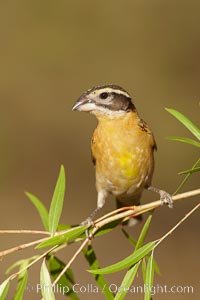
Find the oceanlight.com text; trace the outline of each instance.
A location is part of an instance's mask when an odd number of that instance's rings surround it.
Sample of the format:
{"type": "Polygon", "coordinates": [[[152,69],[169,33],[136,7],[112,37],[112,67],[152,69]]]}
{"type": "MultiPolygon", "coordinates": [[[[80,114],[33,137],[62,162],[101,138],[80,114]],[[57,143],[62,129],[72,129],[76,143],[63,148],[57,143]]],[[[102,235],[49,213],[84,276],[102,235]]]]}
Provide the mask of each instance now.
{"type": "Polygon", "coordinates": [[[129,287],[123,286],[118,286],[117,284],[113,283],[106,285],[101,289],[96,285],[91,283],[85,284],[79,284],[77,283],[71,286],[66,286],[58,284],[54,286],[45,285],[37,284],[34,286],[30,284],[27,284],[26,291],[29,292],[41,293],[43,289],[43,293],[50,293],[52,290],[56,294],[62,294],[62,295],[70,293],[71,291],[77,294],[96,294],[103,293],[107,289],[114,294],[118,293],[137,294],[141,294],[150,293],[152,296],[158,294],[194,294],[194,287],[190,285],[163,285],[157,284],[152,286],[144,285],[133,285],[129,287]]]}

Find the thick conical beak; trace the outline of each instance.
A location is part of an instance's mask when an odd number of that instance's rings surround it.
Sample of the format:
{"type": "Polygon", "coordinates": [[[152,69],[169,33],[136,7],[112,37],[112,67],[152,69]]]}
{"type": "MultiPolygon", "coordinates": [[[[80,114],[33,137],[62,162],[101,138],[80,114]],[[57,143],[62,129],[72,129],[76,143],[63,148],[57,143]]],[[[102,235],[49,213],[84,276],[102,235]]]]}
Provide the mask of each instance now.
{"type": "Polygon", "coordinates": [[[95,106],[93,101],[92,101],[89,99],[84,95],[82,95],[76,102],[72,108],[73,112],[75,110],[89,112],[93,110],[95,106]]]}
{"type": "Polygon", "coordinates": [[[73,106],[72,109],[73,111],[78,109],[78,107],[82,104],[80,102],[76,102],[73,106]]]}
{"type": "Polygon", "coordinates": [[[84,96],[82,95],[75,103],[73,107],[72,106],[72,110],[81,110],[81,107],[88,102],[88,100],[85,96],[84,94],[84,96]]]}

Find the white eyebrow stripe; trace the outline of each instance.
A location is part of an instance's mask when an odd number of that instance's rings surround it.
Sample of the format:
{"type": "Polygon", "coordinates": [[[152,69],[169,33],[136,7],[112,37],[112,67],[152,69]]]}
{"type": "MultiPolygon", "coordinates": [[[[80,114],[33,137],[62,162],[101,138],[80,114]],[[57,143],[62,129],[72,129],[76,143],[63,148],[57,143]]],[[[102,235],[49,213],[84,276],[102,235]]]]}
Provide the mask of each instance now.
{"type": "Polygon", "coordinates": [[[110,93],[114,93],[123,95],[129,98],[131,98],[129,94],[126,92],[119,89],[117,89],[106,87],[108,88],[104,88],[98,89],[95,91],[94,89],[94,92],[105,93],[103,92],[110,93]]]}

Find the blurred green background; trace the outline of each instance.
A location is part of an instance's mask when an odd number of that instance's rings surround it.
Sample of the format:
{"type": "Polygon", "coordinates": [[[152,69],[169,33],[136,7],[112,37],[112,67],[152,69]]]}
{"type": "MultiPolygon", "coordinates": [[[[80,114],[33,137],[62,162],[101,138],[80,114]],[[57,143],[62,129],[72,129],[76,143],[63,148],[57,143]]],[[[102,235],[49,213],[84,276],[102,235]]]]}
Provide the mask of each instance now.
{"type": "MultiPolygon", "coordinates": [[[[134,98],[135,104],[140,114],[153,130],[158,144],[154,185],[173,193],[182,179],[177,173],[191,167],[199,156],[199,150],[191,146],[168,141],[164,138],[170,135],[190,136],[186,129],[167,113],[163,108],[171,107],[181,111],[199,125],[200,107],[200,25],[200,2],[195,0],[187,1],[127,1],[94,1],[90,0],[60,1],[20,0],[16,1],[1,1],[0,6],[0,147],[0,190],[1,208],[0,229],[42,229],[37,212],[24,195],[24,191],[32,192],[40,197],[48,208],[61,162],[65,166],[67,177],[67,191],[61,223],[81,223],[96,206],[96,197],[94,171],[90,156],[90,139],[97,122],[92,116],[71,111],[71,107],[79,96],[87,89],[97,85],[112,83],[122,85],[134,98]]],[[[155,254],[163,276],[155,278],[155,284],[166,285],[193,285],[194,294],[157,294],[154,299],[200,299],[199,274],[199,217],[197,212],[186,222],[156,250],[155,254]]],[[[160,238],[198,202],[198,197],[177,203],[173,210],[163,207],[154,213],[152,224],[148,238],[153,239],[160,238]]],[[[93,241],[102,266],[115,262],[131,253],[132,249],[118,228],[113,233],[93,241]]],[[[94,282],[85,271],[88,267],[83,258],[79,257],[74,266],[77,282],[84,285],[94,282]]],[[[28,236],[11,236],[5,235],[0,237],[1,250],[17,245],[35,238],[28,236]]],[[[35,251],[27,250],[7,256],[0,263],[0,276],[2,281],[6,266],[18,259],[32,255],[35,251]]],[[[194,174],[183,189],[187,190],[199,188],[199,174],[194,174]]],[[[39,281],[38,266],[35,266],[29,279],[30,287],[39,281]]],[[[103,299],[102,294],[82,293],[80,299],[103,299]]],[[[114,200],[110,197],[101,213],[102,214],[115,208],[114,200]]],[[[107,278],[110,283],[119,284],[124,272],[107,278]]],[[[62,252],[61,258],[68,261],[76,247],[62,252]]],[[[33,291],[26,292],[25,299],[40,299],[40,295],[33,291]]],[[[154,194],[145,192],[143,202],[156,199],[154,194]]],[[[136,238],[141,228],[140,225],[129,230],[136,238]]],[[[134,295],[136,299],[143,299],[143,295],[134,295]]],[[[57,295],[57,299],[65,299],[61,295],[57,295]]],[[[133,298],[129,294],[126,299],[133,298]]]]}

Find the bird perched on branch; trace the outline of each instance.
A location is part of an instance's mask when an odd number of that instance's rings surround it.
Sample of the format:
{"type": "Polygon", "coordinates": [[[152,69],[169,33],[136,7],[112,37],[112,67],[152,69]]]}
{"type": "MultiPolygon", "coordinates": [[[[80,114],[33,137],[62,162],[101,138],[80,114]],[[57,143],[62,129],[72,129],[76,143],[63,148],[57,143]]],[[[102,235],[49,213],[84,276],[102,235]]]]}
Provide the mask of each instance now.
{"type": "MultiPolygon", "coordinates": [[[[172,197],[166,192],[155,187],[151,184],[154,168],[154,150],[156,150],[156,143],[153,134],[147,124],[139,116],[130,95],[124,89],[117,85],[105,85],[95,87],[83,93],[71,109],[85,112],[89,112],[96,116],[98,120],[98,125],[94,132],[91,143],[92,157],[93,162],[96,168],[96,187],[98,195],[97,203],[97,207],[86,221],[90,222],[97,211],[102,208],[108,195],[111,194],[116,197],[118,207],[133,205],[138,205],[144,188],[153,191],[159,194],[163,203],[167,203],[169,207],[173,206],[172,197]]],[[[134,223],[133,221],[128,223],[134,223]]]]}

